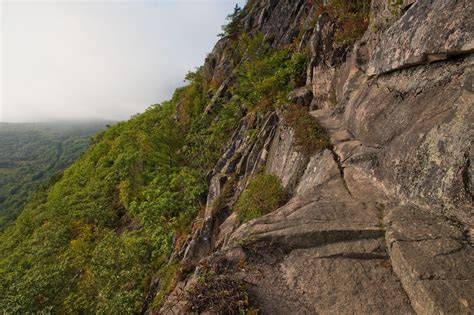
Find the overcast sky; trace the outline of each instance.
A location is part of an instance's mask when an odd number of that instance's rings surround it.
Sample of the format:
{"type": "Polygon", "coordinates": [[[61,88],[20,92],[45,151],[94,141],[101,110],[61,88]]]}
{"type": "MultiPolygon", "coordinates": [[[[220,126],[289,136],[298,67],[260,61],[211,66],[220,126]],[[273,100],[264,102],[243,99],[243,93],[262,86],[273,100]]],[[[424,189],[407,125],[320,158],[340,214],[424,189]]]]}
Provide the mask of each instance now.
{"type": "Polygon", "coordinates": [[[211,51],[227,14],[231,12],[236,2],[243,6],[244,0],[215,0],[79,1],[0,0],[1,27],[0,32],[0,121],[16,122],[100,118],[119,120],[125,119],[151,105],[169,99],[175,87],[182,86],[185,73],[202,64],[206,54],[211,51]]]}

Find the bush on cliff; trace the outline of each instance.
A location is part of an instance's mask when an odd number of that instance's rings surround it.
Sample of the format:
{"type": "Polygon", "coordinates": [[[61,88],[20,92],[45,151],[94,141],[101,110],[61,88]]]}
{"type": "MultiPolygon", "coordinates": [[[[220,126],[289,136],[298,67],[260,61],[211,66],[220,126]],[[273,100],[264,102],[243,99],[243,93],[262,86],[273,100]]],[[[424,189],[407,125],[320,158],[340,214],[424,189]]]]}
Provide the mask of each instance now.
{"type": "Polygon", "coordinates": [[[317,12],[318,15],[324,12],[328,13],[331,18],[336,22],[337,29],[334,38],[335,42],[340,45],[351,45],[364,34],[369,24],[370,14],[370,8],[371,0],[331,0],[328,4],[324,5],[325,1],[323,0],[313,0],[318,9],[317,12]]]}
{"type": "Polygon", "coordinates": [[[288,50],[270,50],[260,49],[260,50],[247,55],[247,59],[236,69],[237,77],[237,84],[233,89],[233,93],[238,96],[246,107],[252,111],[256,111],[265,112],[274,108],[279,108],[286,101],[288,93],[296,87],[296,83],[304,72],[306,68],[306,56],[301,53],[293,53],[288,50]]]}
{"type": "Polygon", "coordinates": [[[238,4],[236,4],[234,8],[234,11],[226,17],[226,20],[230,22],[227,24],[222,26],[223,33],[222,33],[217,36],[222,37],[228,36],[231,37],[235,37],[239,35],[240,29],[239,22],[240,24],[240,19],[242,15],[242,10],[238,4]]]}
{"type": "Polygon", "coordinates": [[[287,200],[287,193],[283,187],[278,177],[271,175],[266,175],[260,174],[251,180],[248,185],[239,198],[236,205],[237,214],[240,221],[245,222],[269,213],[284,205],[287,200]]]}
{"type": "Polygon", "coordinates": [[[329,137],[324,129],[313,116],[312,117],[307,108],[297,105],[291,105],[286,109],[283,120],[284,124],[293,129],[296,149],[300,152],[308,156],[330,146],[329,137]]]}
{"type": "Polygon", "coordinates": [[[244,282],[233,275],[229,274],[217,274],[211,271],[206,271],[199,279],[187,294],[187,306],[193,314],[252,314],[249,309],[249,299],[246,286],[244,282]]]}

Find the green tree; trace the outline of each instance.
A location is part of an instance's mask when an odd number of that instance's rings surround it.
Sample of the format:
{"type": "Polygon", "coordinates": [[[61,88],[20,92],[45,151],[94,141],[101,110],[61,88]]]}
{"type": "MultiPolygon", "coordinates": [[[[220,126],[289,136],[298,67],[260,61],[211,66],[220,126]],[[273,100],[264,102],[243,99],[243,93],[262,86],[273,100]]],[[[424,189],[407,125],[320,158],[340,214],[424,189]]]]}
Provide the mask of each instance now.
{"type": "Polygon", "coordinates": [[[226,36],[230,37],[235,38],[239,35],[240,31],[240,21],[242,13],[242,10],[238,4],[236,4],[234,8],[233,13],[229,14],[226,18],[227,21],[229,21],[228,24],[222,26],[223,33],[219,34],[220,37],[224,37],[226,36]]]}

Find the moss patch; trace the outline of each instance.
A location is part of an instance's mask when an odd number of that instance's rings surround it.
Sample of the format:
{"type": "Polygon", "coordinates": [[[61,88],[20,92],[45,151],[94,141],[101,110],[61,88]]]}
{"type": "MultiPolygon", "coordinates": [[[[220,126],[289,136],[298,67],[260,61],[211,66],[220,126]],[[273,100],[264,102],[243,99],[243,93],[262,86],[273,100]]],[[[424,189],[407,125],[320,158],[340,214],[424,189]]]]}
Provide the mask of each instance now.
{"type": "Polygon", "coordinates": [[[159,290],[153,301],[151,305],[153,309],[158,309],[161,307],[165,297],[169,295],[176,285],[177,280],[179,276],[179,273],[181,264],[177,262],[174,262],[164,267],[159,271],[158,275],[160,283],[159,290]]]}

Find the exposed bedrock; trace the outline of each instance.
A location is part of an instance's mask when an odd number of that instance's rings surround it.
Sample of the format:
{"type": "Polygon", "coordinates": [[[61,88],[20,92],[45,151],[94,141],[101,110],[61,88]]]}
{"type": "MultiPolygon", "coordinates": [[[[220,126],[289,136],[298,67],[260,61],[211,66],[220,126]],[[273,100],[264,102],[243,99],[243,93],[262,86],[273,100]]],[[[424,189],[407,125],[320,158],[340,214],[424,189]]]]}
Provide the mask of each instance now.
{"type": "MultiPolygon", "coordinates": [[[[386,0],[372,0],[371,22],[363,37],[349,49],[341,49],[333,40],[336,25],[326,13],[312,20],[317,8],[308,1],[265,0],[251,2],[242,21],[246,33],[262,32],[276,48],[291,43],[295,37],[301,36],[300,49],[310,51],[306,83],[289,95],[289,101],[309,108],[311,115],[328,131],[331,147],[307,157],[296,149],[293,130],[283,124],[279,110],[259,121],[243,122],[210,177],[211,186],[203,224],[195,224],[194,233],[188,241],[184,261],[192,267],[190,275],[178,283],[161,311],[166,314],[183,312],[187,309],[181,293],[189,289],[200,275],[201,267],[216,264],[234,266],[232,272],[247,283],[250,296],[264,314],[474,314],[474,176],[473,171],[474,107],[473,2],[468,0],[409,0],[400,2],[397,17],[393,17],[386,0]],[[269,214],[241,225],[233,211],[235,202],[251,177],[260,172],[276,175],[291,195],[289,203],[269,214]],[[258,130],[256,139],[245,135],[248,129],[258,130]]],[[[210,77],[226,64],[225,39],[220,41],[206,62],[210,77]]]]}
{"type": "Polygon", "coordinates": [[[474,23],[472,17],[474,13],[474,3],[469,0],[427,0],[425,1],[412,1],[410,6],[405,6],[403,16],[391,26],[384,34],[374,51],[368,70],[368,75],[377,75],[420,64],[447,59],[451,56],[467,54],[474,51],[474,39],[473,35],[474,23]]]}

